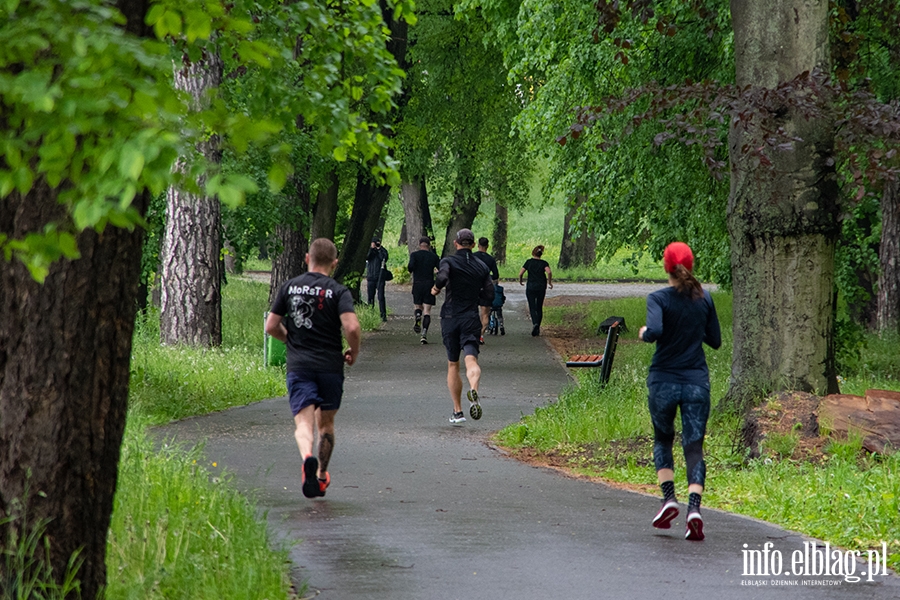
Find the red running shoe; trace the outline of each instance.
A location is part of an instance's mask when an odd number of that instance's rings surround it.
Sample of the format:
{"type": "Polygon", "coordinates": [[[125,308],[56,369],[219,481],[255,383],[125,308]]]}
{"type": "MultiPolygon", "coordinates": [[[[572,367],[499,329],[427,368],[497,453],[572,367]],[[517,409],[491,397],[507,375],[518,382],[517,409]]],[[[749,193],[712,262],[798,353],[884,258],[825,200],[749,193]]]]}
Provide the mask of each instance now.
{"type": "Polygon", "coordinates": [[[705,537],[703,531],[703,520],[700,511],[690,511],[686,520],[686,529],[685,540],[702,541],[705,537]]]}
{"type": "Polygon", "coordinates": [[[671,522],[679,515],[678,503],[674,500],[668,500],[663,499],[661,508],[652,521],[653,526],[660,529],[669,529],[671,526],[671,522]]]}
{"type": "Polygon", "coordinates": [[[325,496],[326,489],[330,484],[330,475],[327,471],[325,474],[325,479],[317,479],[318,484],[319,488],[319,496],[325,496]]]}

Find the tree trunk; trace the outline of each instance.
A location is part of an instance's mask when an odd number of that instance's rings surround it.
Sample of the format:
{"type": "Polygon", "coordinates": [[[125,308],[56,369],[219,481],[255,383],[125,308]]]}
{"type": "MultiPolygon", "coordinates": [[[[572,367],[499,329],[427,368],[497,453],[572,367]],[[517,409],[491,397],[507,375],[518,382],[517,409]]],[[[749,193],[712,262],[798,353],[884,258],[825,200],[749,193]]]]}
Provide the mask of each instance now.
{"type": "Polygon", "coordinates": [[[594,264],[596,257],[596,236],[577,229],[579,221],[577,217],[578,211],[587,202],[587,196],[578,193],[573,203],[569,206],[564,219],[564,229],[558,267],[562,269],[578,266],[590,266],[594,264]]]}
{"type": "Polygon", "coordinates": [[[273,261],[270,283],[270,292],[268,301],[269,307],[274,300],[280,287],[287,281],[307,271],[305,256],[308,251],[310,242],[305,230],[306,219],[302,217],[308,215],[310,207],[310,191],[307,185],[297,177],[293,178],[297,192],[297,206],[299,215],[294,224],[277,224],[275,231],[276,240],[280,247],[280,252],[273,261]]]}
{"type": "MultiPolygon", "coordinates": [[[[106,582],[105,552],[127,406],[132,338],[140,274],[143,228],[129,230],[108,226],[101,235],[91,229],[78,235],[79,260],[54,262],[43,285],[35,282],[21,262],[0,260],[0,508],[0,545],[5,544],[11,527],[20,534],[42,520],[47,522],[45,533],[50,545],[50,565],[56,578],[61,579],[75,550],[84,561],[77,575],[81,582],[81,598],[94,599],[106,582]],[[17,520],[3,525],[3,518],[22,514],[15,506],[16,499],[26,502],[27,523],[17,520]]],[[[15,192],[0,203],[0,232],[15,239],[42,230],[46,222],[66,220],[56,192],[39,180],[25,197],[15,192]]],[[[137,196],[132,206],[145,215],[149,196],[137,196]]]]}
{"type": "Polygon", "coordinates": [[[419,238],[428,235],[425,227],[423,209],[425,193],[425,182],[423,178],[403,183],[401,185],[400,197],[404,212],[405,220],[407,246],[410,253],[418,250],[419,238]]]}
{"type": "Polygon", "coordinates": [[[499,265],[505,265],[507,261],[508,227],[508,208],[500,203],[496,201],[495,209],[492,246],[493,256],[499,265]]]}
{"type": "MultiPolygon", "coordinates": [[[[221,255],[222,243],[220,202],[216,198],[200,197],[173,187],[168,190],[167,220],[165,235],[161,252],[161,341],[165,344],[184,344],[202,346],[221,346],[221,283],[224,270],[221,255]]],[[[185,65],[175,72],[175,85],[177,89],[189,91],[198,107],[210,91],[221,84],[223,64],[217,55],[206,55],[200,61],[192,62],[185,57],[185,65]]],[[[198,149],[210,162],[220,162],[221,156],[217,137],[213,136],[208,140],[200,143],[198,149]]],[[[184,168],[183,158],[176,168],[184,168]]]]}
{"type": "Polygon", "coordinates": [[[880,333],[888,332],[895,333],[900,332],[900,181],[895,180],[886,183],[881,203],[882,225],[879,253],[881,272],[878,283],[877,302],[877,327],[880,333]]]}
{"type": "Polygon", "coordinates": [[[332,170],[328,176],[329,186],[317,193],[310,235],[310,240],[325,238],[334,241],[338,206],[339,177],[336,170],[332,170]]]}
{"type": "MultiPolygon", "coordinates": [[[[731,387],[727,398],[737,405],[759,397],[760,393],[788,389],[817,393],[838,391],[834,363],[834,251],[839,232],[837,202],[838,196],[833,167],[826,162],[832,154],[833,132],[831,123],[797,118],[788,106],[767,113],[758,108],[749,130],[737,124],[730,130],[731,188],[727,214],[732,253],[734,340],[731,387]],[[778,126],[803,140],[789,150],[768,150],[774,167],[761,166],[744,148],[764,146],[765,129],[773,130],[778,126]]],[[[817,66],[827,69],[828,1],[772,0],[749,2],[731,0],[735,39],[737,84],[771,88],[817,66]]]]}
{"type": "Polygon", "coordinates": [[[369,242],[376,231],[381,221],[381,215],[388,198],[390,187],[386,185],[378,185],[361,166],[358,176],[354,202],[351,215],[340,251],[338,265],[333,277],[351,290],[354,299],[358,300],[360,282],[364,275],[366,255],[370,246],[369,242]]]}
{"type": "MultiPolygon", "coordinates": [[[[455,248],[453,242],[459,229],[464,228],[471,228],[480,206],[481,200],[480,196],[467,196],[464,192],[457,190],[454,194],[454,201],[452,205],[443,248],[442,257],[448,256],[455,253],[455,248]]],[[[476,239],[481,236],[476,235],[476,239]]]]}

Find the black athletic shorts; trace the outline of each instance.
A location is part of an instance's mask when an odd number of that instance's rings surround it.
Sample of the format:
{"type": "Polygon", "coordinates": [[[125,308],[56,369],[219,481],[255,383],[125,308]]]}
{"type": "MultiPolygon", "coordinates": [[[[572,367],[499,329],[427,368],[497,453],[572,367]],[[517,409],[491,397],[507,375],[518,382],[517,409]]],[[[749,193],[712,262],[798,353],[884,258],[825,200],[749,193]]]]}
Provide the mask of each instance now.
{"type": "Polygon", "coordinates": [[[448,362],[458,362],[461,352],[477,357],[479,353],[479,342],[482,330],[481,318],[478,312],[473,312],[462,316],[445,318],[441,319],[442,340],[447,352],[448,362]]]}
{"type": "Polygon", "coordinates": [[[436,301],[436,297],[430,293],[434,283],[423,282],[425,283],[414,283],[412,289],[413,301],[414,305],[419,305],[423,304],[434,305],[436,301]]]}

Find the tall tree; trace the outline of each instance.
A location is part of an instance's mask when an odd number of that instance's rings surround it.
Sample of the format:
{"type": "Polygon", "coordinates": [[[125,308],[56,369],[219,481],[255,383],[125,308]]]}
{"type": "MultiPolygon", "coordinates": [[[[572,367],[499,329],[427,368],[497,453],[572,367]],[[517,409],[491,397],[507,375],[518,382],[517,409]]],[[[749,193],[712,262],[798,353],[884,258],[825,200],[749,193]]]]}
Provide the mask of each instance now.
{"type": "MultiPolygon", "coordinates": [[[[200,195],[172,186],[167,193],[166,227],[161,254],[160,282],[161,286],[160,338],[165,345],[183,344],[202,346],[220,346],[222,341],[222,324],[221,287],[224,274],[224,263],[222,259],[222,227],[220,203],[217,198],[200,195]]],[[[185,52],[181,64],[176,65],[174,81],[176,89],[186,92],[191,100],[192,109],[198,111],[208,107],[211,96],[216,93],[222,81],[223,64],[216,51],[203,51],[199,60],[192,60],[185,52]]],[[[198,142],[196,150],[209,164],[221,163],[221,151],[218,136],[212,135],[198,142]]],[[[190,156],[180,158],[178,168],[184,171],[184,165],[192,160],[190,156]]],[[[202,179],[196,183],[201,189],[205,183],[202,179]]]]}
{"type": "MultiPolygon", "coordinates": [[[[148,207],[149,193],[128,197],[127,210],[118,213],[118,205],[66,193],[66,188],[88,193],[93,173],[99,173],[98,155],[86,150],[93,144],[96,151],[140,152],[123,141],[140,133],[109,101],[107,85],[129,94],[153,89],[133,78],[152,74],[127,61],[150,66],[154,61],[138,42],[123,37],[119,19],[98,7],[43,7],[38,3],[22,2],[0,8],[0,42],[5,48],[0,74],[15,87],[0,90],[0,130],[7,145],[0,161],[0,181],[16,181],[15,190],[0,184],[0,242],[21,259],[0,260],[0,544],[5,545],[12,530],[22,535],[45,522],[50,566],[57,577],[63,577],[75,552],[83,560],[78,575],[82,598],[96,598],[106,580],[105,552],[128,394],[130,355],[140,269],[142,228],[107,226],[101,233],[89,225],[77,233],[78,210],[96,209],[104,222],[133,223],[148,207]],[[99,58],[103,43],[109,70],[85,77],[73,60],[80,42],[99,58]],[[38,145],[51,149],[55,138],[58,155],[55,165],[37,157],[38,145]],[[61,95],[80,109],[63,119],[55,104],[61,95]],[[35,101],[19,95],[30,77],[35,86],[35,101]],[[47,264],[54,246],[69,259],[47,264]],[[35,256],[31,241],[51,251],[49,256],[35,256]],[[72,155],[82,162],[74,172],[69,161],[72,155]],[[84,177],[66,185],[74,173],[84,177]]],[[[132,37],[148,35],[143,2],[123,2],[124,28],[132,37]]],[[[113,186],[139,183],[129,168],[130,153],[122,173],[113,169],[106,182],[113,186]]],[[[0,582],[13,582],[3,570],[8,563],[0,560],[0,582]]],[[[160,152],[163,146],[148,139],[148,145],[160,152]]],[[[150,111],[142,114],[151,124],[156,118],[150,111]]]]}
{"type": "Polygon", "coordinates": [[[574,201],[569,202],[564,221],[562,244],[558,263],[558,267],[562,269],[577,266],[592,266],[596,259],[596,235],[586,230],[583,226],[579,228],[579,223],[583,223],[585,219],[579,219],[579,210],[583,208],[587,200],[586,195],[580,194],[575,196],[574,201]]]}
{"type": "Polygon", "coordinates": [[[419,238],[428,235],[428,230],[426,226],[426,211],[428,210],[425,178],[409,181],[405,181],[401,184],[400,197],[405,217],[404,225],[406,229],[406,242],[409,253],[417,251],[419,238]]]}
{"type": "MultiPolygon", "coordinates": [[[[805,119],[786,103],[757,114],[754,124],[735,123],[730,131],[731,185],[728,214],[733,276],[734,346],[730,395],[741,398],[752,392],[791,389],[821,393],[838,391],[834,363],[833,321],[835,312],[834,271],[835,244],[840,231],[838,223],[838,189],[835,175],[833,124],[824,118],[805,119]],[[771,170],[744,148],[764,146],[763,136],[780,128],[803,141],[773,153],[771,170]]],[[[736,85],[773,88],[811,70],[828,68],[828,1],[766,0],[749,3],[732,0],[731,7],[735,38],[736,85]]]]}
{"type": "Polygon", "coordinates": [[[876,321],[880,332],[900,333],[900,241],[897,234],[900,230],[900,181],[896,180],[886,183],[881,203],[882,219],[880,254],[881,275],[878,286],[876,321]]]}

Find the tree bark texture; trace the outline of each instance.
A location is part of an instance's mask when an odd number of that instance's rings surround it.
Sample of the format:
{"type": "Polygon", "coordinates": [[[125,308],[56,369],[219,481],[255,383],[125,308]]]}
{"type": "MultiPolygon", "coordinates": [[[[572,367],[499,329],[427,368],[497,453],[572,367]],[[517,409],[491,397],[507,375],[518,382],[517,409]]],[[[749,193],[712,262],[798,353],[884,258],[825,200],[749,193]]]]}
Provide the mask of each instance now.
{"type": "Polygon", "coordinates": [[[507,261],[508,227],[508,208],[499,202],[495,202],[495,209],[492,246],[492,254],[498,265],[505,265],[507,261]]]}
{"type": "MultiPolygon", "coordinates": [[[[168,190],[166,227],[161,254],[161,341],[165,344],[183,344],[195,346],[221,346],[221,284],[223,276],[221,207],[217,198],[201,197],[173,187],[168,190]]],[[[222,78],[222,63],[218,56],[208,55],[195,63],[187,60],[175,73],[175,85],[177,89],[189,92],[199,107],[209,93],[220,85],[222,78]]],[[[198,145],[198,150],[210,162],[220,162],[221,156],[217,137],[214,136],[198,145]]],[[[182,158],[176,168],[184,168],[186,159],[182,158]]]]}
{"type": "MultiPolygon", "coordinates": [[[[280,251],[273,261],[270,282],[270,292],[268,301],[269,307],[274,300],[280,287],[287,281],[307,271],[305,256],[309,249],[310,241],[306,233],[306,222],[304,218],[299,218],[292,224],[285,223],[276,225],[275,234],[280,251]]],[[[310,211],[310,189],[298,178],[294,178],[295,187],[297,191],[298,215],[308,215],[310,211]]]]}
{"type": "MultiPolygon", "coordinates": [[[[834,363],[834,256],[838,230],[838,193],[833,167],[826,164],[832,153],[833,133],[831,123],[797,117],[788,106],[769,111],[756,107],[751,126],[733,125],[730,132],[731,186],[727,217],[732,250],[734,341],[730,398],[737,404],[775,390],[789,389],[817,393],[830,393],[838,391],[834,363]],[[763,136],[779,127],[803,140],[788,150],[767,149],[773,167],[762,166],[746,148],[764,147],[763,136]]],[[[763,0],[751,2],[733,0],[731,4],[735,37],[737,85],[771,88],[817,66],[827,68],[827,0],[763,0]]]]}
{"type": "Polygon", "coordinates": [[[321,238],[326,238],[334,241],[338,208],[339,179],[337,171],[333,169],[328,176],[328,186],[317,193],[310,235],[310,240],[321,238]]]}
{"type": "Polygon", "coordinates": [[[419,238],[428,235],[425,227],[423,205],[425,197],[425,182],[423,178],[401,183],[400,197],[404,212],[406,232],[406,243],[410,253],[418,250],[419,238]]]}
{"type": "MultiPolygon", "coordinates": [[[[0,260],[0,521],[15,514],[14,500],[26,502],[27,523],[18,520],[0,526],[0,543],[5,543],[10,526],[20,532],[45,519],[53,575],[62,579],[72,553],[79,550],[83,563],[78,573],[82,599],[95,598],[106,582],[105,553],[127,406],[133,328],[139,283],[143,228],[132,231],[109,226],[101,234],[89,229],[77,237],[81,259],[55,262],[43,284],[36,283],[21,262],[0,260]]],[[[0,232],[16,239],[40,230],[50,221],[66,222],[55,191],[39,180],[25,197],[14,193],[0,203],[0,232]]],[[[150,199],[145,194],[136,198],[133,205],[144,215],[150,199]]]]}
{"type": "Polygon", "coordinates": [[[355,196],[351,215],[340,251],[338,264],[333,277],[349,288],[353,294],[354,299],[358,299],[360,280],[364,277],[365,261],[372,237],[376,232],[381,222],[381,214],[387,201],[390,190],[390,186],[377,184],[362,167],[358,175],[355,196]]]}
{"type": "Polygon", "coordinates": [[[882,225],[879,252],[881,275],[878,282],[877,303],[877,327],[880,332],[900,333],[900,181],[895,180],[886,183],[881,203],[882,225]]]}
{"type": "MultiPolygon", "coordinates": [[[[463,228],[471,228],[479,209],[481,203],[481,199],[479,195],[469,195],[458,189],[454,194],[454,200],[451,209],[443,247],[442,257],[452,255],[456,252],[453,242],[458,231],[463,228]]],[[[476,240],[481,236],[476,234],[476,240]]]]}
{"type": "Polygon", "coordinates": [[[596,236],[584,231],[580,231],[576,229],[579,221],[577,217],[578,212],[588,199],[585,195],[579,194],[569,206],[564,219],[564,228],[562,242],[558,264],[558,268],[568,268],[578,266],[590,266],[594,264],[596,257],[596,236]]]}

